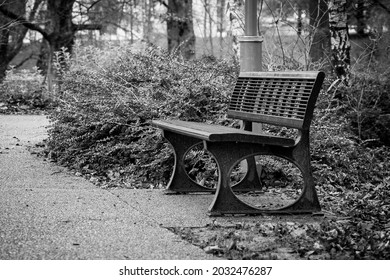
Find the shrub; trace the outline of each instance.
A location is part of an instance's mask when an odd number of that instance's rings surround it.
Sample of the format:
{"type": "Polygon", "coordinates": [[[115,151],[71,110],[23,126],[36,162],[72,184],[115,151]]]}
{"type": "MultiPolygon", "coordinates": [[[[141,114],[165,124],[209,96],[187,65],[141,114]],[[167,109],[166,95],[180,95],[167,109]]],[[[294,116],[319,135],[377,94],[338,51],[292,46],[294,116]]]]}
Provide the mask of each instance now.
{"type": "Polygon", "coordinates": [[[348,87],[340,86],[334,94],[340,98],[340,103],[345,109],[345,116],[348,120],[350,129],[356,136],[360,142],[364,142],[376,146],[386,145],[390,147],[390,80],[387,73],[378,73],[374,71],[367,71],[365,72],[357,72],[353,73],[351,81],[351,86],[347,88],[348,87]]]}
{"type": "MultiPolygon", "coordinates": [[[[359,86],[356,84],[348,91],[349,97],[345,97],[337,102],[325,90],[320,94],[311,131],[312,135],[312,159],[313,173],[319,188],[322,205],[324,209],[338,215],[349,216],[354,223],[362,222],[369,223],[376,230],[383,230],[390,216],[390,162],[386,159],[390,158],[390,148],[383,145],[367,145],[367,142],[361,141],[357,136],[352,116],[356,116],[356,104],[351,101],[359,86]]],[[[366,85],[367,80],[354,77],[356,83],[360,83],[360,87],[368,90],[365,97],[366,107],[362,107],[361,110],[369,110],[369,106],[379,107],[380,102],[375,104],[367,101],[384,93],[366,85]]],[[[329,86],[327,82],[325,89],[329,86]]]]}
{"type": "Polygon", "coordinates": [[[97,177],[101,176],[110,178],[114,185],[119,183],[127,187],[155,186],[168,181],[172,167],[172,154],[167,142],[163,141],[159,131],[151,126],[149,122],[154,118],[180,118],[185,120],[202,121],[209,119],[221,122],[225,120],[223,115],[228,93],[231,89],[236,75],[234,65],[208,57],[192,61],[184,61],[155,47],[148,47],[141,51],[135,51],[127,47],[108,46],[108,49],[102,50],[91,48],[79,49],[72,61],[69,70],[61,78],[61,92],[57,98],[59,105],[50,115],[53,124],[49,132],[48,149],[52,158],[83,173],[97,177]]]}
{"type": "Polygon", "coordinates": [[[34,68],[35,69],[17,71],[14,69],[9,70],[4,81],[0,85],[0,102],[4,103],[5,112],[30,111],[46,109],[50,104],[50,101],[45,98],[45,88],[43,84],[44,77],[43,77],[38,69],[34,68]]]}

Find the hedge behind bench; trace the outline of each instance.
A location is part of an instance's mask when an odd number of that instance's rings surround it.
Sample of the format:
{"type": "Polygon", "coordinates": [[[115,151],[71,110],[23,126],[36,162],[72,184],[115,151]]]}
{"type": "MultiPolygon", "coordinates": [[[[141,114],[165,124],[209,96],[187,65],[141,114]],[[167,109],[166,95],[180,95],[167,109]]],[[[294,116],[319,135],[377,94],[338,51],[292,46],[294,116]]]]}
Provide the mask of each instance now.
{"type": "Polygon", "coordinates": [[[236,79],[237,68],[232,63],[208,57],[192,61],[184,61],[159,49],[150,47],[143,51],[134,51],[128,48],[112,48],[104,51],[93,48],[79,49],[70,64],[70,69],[63,77],[59,99],[60,105],[50,116],[55,123],[51,128],[48,149],[52,158],[60,163],[92,177],[96,181],[106,177],[113,179],[112,184],[130,187],[149,187],[150,181],[155,185],[167,182],[172,165],[172,154],[166,142],[162,142],[158,131],[150,126],[148,122],[151,118],[168,117],[176,117],[186,120],[202,121],[211,119],[221,123],[226,122],[225,116],[227,100],[236,79]]]}

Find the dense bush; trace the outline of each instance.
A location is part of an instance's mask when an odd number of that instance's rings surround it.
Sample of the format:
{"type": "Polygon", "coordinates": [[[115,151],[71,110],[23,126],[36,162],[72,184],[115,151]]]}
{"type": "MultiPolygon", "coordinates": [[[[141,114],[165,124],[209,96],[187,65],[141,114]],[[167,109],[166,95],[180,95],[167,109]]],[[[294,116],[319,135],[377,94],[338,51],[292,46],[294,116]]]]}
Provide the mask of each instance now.
{"type": "Polygon", "coordinates": [[[337,91],[345,95],[336,101],[328,92],[324,92],[320,95],[314,121],[312,127],[312,162],[314,175],[318,186],[321,203],[324,210],[336,218],[329,220],[325,220],[317,231],[308,234],[314,238],[312,246],[319,238],[332,258],[352,258],[357,259],[388,258],[390,254],[390,233],[389,229],[390,211],[390,149],[377,139],[374,146],[372,141],[364,141],[369,138],[363,138],[357,131],[356,117],[359,113],[366,129],[380,130],[374,127],[378,119],[370,124],[367,115],[374,111],[378,117],[388,108],[379,99],[389,95],[388,91],[384,91],[390,82],[358,75],[353,78],[355,83],[349,88],[342,87],[337,91]],[[365,93],[361,100],[364,104],[356,104],[355,95],[365,93]]]}
{"type": "Polygon", "coordinates": [[[209,119],[224,122],[223,114],[228,94],[236,77],[234,65],[208,57],[192,61],[184,61],[157,48],[151,46],[139,52],[125,47],[111,47],[104,51],[93,48],[80,49],[70,63],[70,69],[62,76],[61,93],[57,99],[60,106],[50,114],[53,122],[48,143],[48,149],[52,158],[85,174],[89,174],[96,179],[100,176],[111,178],[111,184],[120,183],[125,186],[134,187],[157,185],[167,182],[172,166],[172,153],[157,129],[151,127],[150,120],[154,118],[179,118],[187,120],[202,121],[209,119]]]}
{"type": "Polygon", "coordinates": [[[5,80],[0,85],[0,112],[5,113],[13,113],[21,111],[26,112],[36,112],[48,108],[52,103],[45,96],[46,90],[43,84],[44,78],[38,70],[34,68],[31,70],[26,70],[16,71],[16,69],[12,69],[8,71],[5,80]]]}
{"type": "Polygon", "coordinates": [[[334,91],[334,95],[340,99],[340,105],[345,109],[345,116],[348,120],[350,129],[356,136],[361,143],[363,142],[372,146],[378,146],[385,145],[390,146],[390,86],[389,71],[385,72],[379,73],[374,70],[363,72],[355,72],[352,76],[351,82],[349,87],[341,86],[334,91]]]}

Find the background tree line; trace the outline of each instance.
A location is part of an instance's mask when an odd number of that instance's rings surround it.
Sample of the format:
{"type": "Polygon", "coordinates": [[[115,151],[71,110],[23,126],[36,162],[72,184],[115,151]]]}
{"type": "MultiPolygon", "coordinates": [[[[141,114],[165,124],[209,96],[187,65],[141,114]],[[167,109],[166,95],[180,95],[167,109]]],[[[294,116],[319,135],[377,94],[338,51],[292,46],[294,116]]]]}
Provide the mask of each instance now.
{"type": "MultiPolygon", "coordinates": [[[[76,39],[87,45],[109,40],[127,40],[130,44],[141,41],[167,48],[171,52],[177,52],[187,59],[193,58],[197,55],[211,55],[219,57],[237,57],[238,53],[237,36],[243,35],[244,24],[243,15],[244,0],[184,0],[114,0],[3,0],[0,5],[0,81],[4,79],[6,72],[10,65],[20,66],[34,56],[38,67],[45,73],[52,73],[53,53],[63,50],[71,53],[76,39]],[[19,55],[21,51],[33,46],[35,50],[19,55]]],[[[390,0],[317,0],[313,1],[281,0],[259,0],[258,22],[260,35],[264,35],[265,61],[270,69],[275,65],[296,69],[303,65],[307,68],[316,63],[323,67],[333,66],[334,71],[341,80],[347,81],[351,64],[351,49],[353,62],[367,58],[383,58],[388,52],[385,46],[389,40],[390,16],[390,0]],[[355,43],[351,46],[352,35],[355,43]]]]}

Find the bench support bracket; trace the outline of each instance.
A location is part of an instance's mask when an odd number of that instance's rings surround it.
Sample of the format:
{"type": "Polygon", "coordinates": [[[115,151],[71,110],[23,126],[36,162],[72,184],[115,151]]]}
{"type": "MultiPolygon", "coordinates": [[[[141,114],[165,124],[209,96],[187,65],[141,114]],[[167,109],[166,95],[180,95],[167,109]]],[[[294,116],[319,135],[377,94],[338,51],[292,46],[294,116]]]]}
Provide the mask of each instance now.
{"type": "Polygon", "coordinates": [[[164,137],[169,141],[173,148],[174,152],[174,166],[170,181],[165,192],[168,194],[189,193],[194,192],[210,192],[214,193],[215,189],[205,187],[197,183],[190,178],[187,173],[184,166],[184,158],[187,153],[190,149],[196,145],[202,142],[198,139],[175,133],[168,131],[164,131],[164,137]]]}
{"type": "Polygon", "coordinates": [[[315,189],[314,182],[312,177],[310,163],[307,159],[309,147],[301,144],[292,147],[266,146],[258,144],[253,144],[229,142],[210,142],[204,141],[205,148],[213,154],[217,161],[220,175],[216,193],[213,201],[209,209],[209,216],[219,216],[227,214],[300,214],[318,212],[321,210],[317,195],[315,189]],[[247,204],[239,199],[233,192],[232,188],[229,181],[229,176],[234,166],[241,160],[248,157],[252,157],[255,155],[274,155],[288,160],[297,166],[302,173],[304,183],[300,197],[293,203],[280,209],[260,209],[247,204]]]}

